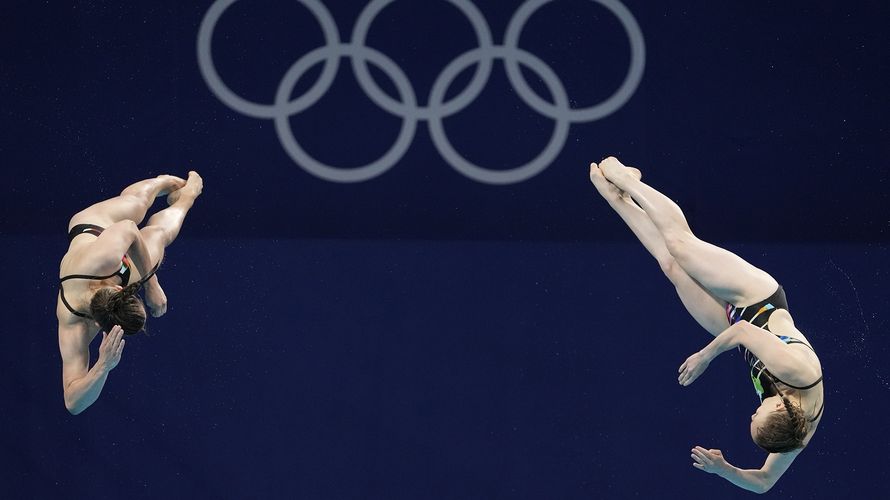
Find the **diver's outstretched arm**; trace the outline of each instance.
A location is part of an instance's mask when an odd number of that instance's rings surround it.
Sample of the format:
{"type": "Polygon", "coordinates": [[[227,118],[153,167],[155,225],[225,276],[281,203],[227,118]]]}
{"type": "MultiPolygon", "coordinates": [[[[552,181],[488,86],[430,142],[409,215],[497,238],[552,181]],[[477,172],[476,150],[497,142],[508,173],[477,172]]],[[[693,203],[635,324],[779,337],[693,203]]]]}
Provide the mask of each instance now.
{"type": "Polygon", "coordinates": [[[692,449],[693,466],[700,470],[717,475],[742,488],[757,493],[764,493],[771,489],[782,475],[786,472],[797,456],[803,450],[798,449],[787,453],[770,453],[765,462],[763,467],[759,469],[740,469],[727,462],[719,449],[707,449],[697,446],[692,449]]]}

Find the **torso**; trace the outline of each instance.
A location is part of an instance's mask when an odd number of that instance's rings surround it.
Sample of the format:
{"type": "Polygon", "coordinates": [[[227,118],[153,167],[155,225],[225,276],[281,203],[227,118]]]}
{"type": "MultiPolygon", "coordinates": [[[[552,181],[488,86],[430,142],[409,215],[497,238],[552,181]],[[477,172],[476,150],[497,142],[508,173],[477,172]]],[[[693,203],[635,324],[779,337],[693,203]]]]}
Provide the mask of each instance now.
{"type": "MultiPolygon", "coordinates": [[[[810,428],[803,445],[808,443],[824,415],[824,410],[820,411],[823,405],[824,391],[824,385],[820,383],[809,389],[801,390],[791,387],[778,380],[776,384],[783,393],[798,404],[804,410],[805,416],[809,420],[819,413],[819,417],[809,424],[810,428]]],[[[769,331],[776,335],[790,337],[804,342],[808,345],[796,344],[792,344],[787,347],[797,349],[806,354],[808,361],[817,370],[818,376],[822,375],[821,363],[815,352],[807,346],[811,344],[804,334],[795,327],[791,314],[783,308],[773,312],[769,318],[768,325],[769,331]]]]}
{"type": "MultiPolygon", "coordinates": [[[[104,259],[96,259],[96,251],[102,251],[93,245],[97,240],[97,236],[90,234],[84,234],[76,237],[70,242],[68,250],[60,262],[59,278],[74,274],[105,276],[113,273],[117,270],[118,266],[106,268],[96,264],[104,259]]],[[[78,312],[88,312],[90,299],[94,290],[97,286],[112,286],[121,285],[121,278],[116,276],[103,280],[75,279],[66,280],[63,284],[66,301],[78,312]]],[[[69,311],[57,294],[57,316],[60,323],[70,325],[81,324],[88,336],[87,342],[91,341],[100,330],[92,319],[80,317],[69,311]]],[[[130,283],[140,280],[141,276],[135,266],[130,266],[130,283]]]]}

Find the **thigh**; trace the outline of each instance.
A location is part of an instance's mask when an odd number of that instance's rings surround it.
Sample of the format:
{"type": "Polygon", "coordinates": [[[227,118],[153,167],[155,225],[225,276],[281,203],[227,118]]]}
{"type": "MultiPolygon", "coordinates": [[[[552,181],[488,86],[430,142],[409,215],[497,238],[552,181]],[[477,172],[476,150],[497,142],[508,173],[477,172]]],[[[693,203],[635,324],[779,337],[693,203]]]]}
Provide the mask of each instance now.
{"type": "Polygon", "coordinates": [[[139,224],[144,218],[148,208],[144,199],[130,195],[122,195],[96,203],[79,212],[73,216],[69,223],[69,229],[78,224],[95,224],[106,228],[111,224],[125,220],[131,220],[139,224]]]}
{"type": "Polygon", "coordinates": [[[698,324],[714,336],[718,335],[729,326],[726,316],[726,302],[721,300],[710,293],[699,283],[686,273],[679,265],[674,265],[670,271],[669,277],[675,288],[683,305],[698,324]]]}
{"type": "Polygon", "coordinates": [[[155,226],[147,226],[139,230],[151,257],[151,265],[152,267],[158,263],[164,256],[167,240],[165,233],[163,229],[155,226]]]}
{"type": "Polygon", "coordinates": [[[770,296],[778,287],[776,280],[766,272],[750,264],[736,254],[712,244],[703,241],[688,233],[681,243],[672,245],[671,253],[688,275],[719,300],[742,306],[753,304],[770,296]]]}

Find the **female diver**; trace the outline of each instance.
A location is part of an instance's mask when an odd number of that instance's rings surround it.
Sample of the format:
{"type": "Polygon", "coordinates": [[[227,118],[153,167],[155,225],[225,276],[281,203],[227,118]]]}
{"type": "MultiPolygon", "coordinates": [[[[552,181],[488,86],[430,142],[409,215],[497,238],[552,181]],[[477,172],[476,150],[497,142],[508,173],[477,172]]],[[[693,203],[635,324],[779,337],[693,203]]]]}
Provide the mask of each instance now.
{"type": "Polygon", "coordinates": [[[771,276],[728,251],[700,240],[692,233],[680,208],[666,196],[642,182],[639,171],[623,165],[613,156],[590,166],[590,181],[657,261],[664,273],[675,287],[682,303],[697,322],[715,337],[706,347],[690,356],[679,368],[678,382],[683,386],[691,384],[701,375],[716,356],[733,348],[741,350],[750,368],[750,374],[761,403],[751,418],[750,431],[755,443],[770,454],[760,469],[741,469],[728,464],[720,450],[696,446],[692,451],[693,467],[718,475],[742,488],[759,493],[768,491],[788,468],[812,437],[821,419],[824,407],[821,365],[806,337],[796,328],[788,309],[783,289],[771,276]]]}
{"type": "Polygon", "coordinates": [[[111,370],[118,365],[125,342],[122,335],[137,333],[143,329],[146,318],[145,308],[137,293],[143,286],[145,298],[153,316],[158,317],[166,313],[167,301],[156,274],[166,247],[177,237],[185,217],[203,188],[202,178],[195,172],[190,172],[187,180],[167,175],[138,182],[128,187],[117,197],[97,203],[74,215],[69,224],[69,247],[60,264],[60,282],[57,306],[59,344],[62,360],[62,378],[65,406],[73,414],[79,414],[97,400],[111,370]],[[167,195],[168,207],[152,215],[143,229],[137,227],[157,197],[167,195]],[[101,328],[103,335],[96,363],[90,368],[89,345],[101,328]]]}

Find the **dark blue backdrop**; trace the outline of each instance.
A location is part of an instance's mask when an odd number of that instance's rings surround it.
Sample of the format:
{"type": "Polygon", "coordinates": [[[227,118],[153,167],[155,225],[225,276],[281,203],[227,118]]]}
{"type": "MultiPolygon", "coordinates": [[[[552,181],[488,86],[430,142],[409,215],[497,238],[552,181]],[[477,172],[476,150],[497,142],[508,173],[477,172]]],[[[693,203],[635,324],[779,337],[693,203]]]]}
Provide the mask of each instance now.
{"type": "MultiPolygon", "coordinates": [[[[599,120],[569,124],[567,140],[547,169],[523,182],[491,186],[462,175],[437,151],[426,119],[394,167],[365,183],[333,183],[307,173],[282,147],[273,121],[237,113],[213,94],[198,65],[198,31],[210,2],[130,4],[5,2],[0,8],[2,123],[0,151],[8,186],[0,202],[2,296],[9,315],[3,359],[3,498],[75,497],[506,498],[743,497],[745,492],[691,468],[687,450],[695,444],[721,448],[736,466],[760,466],[763,458],[746,433],[755,398],[740,358],[727,353],[690,389],[676,386],[674,370],[709,338],[686,314],[658,269],[587,182],[587,164],[612,153],[642,169],[647,179],[681,203],[696,231],[768,270],[785,285],[796,321],[820,352],[826,377],[826,417],[809,448],[775,488],[776,496],[874,498],[887,493],[888,409],[887,310],[890,126],[887,92],[890,6],[882,2],[624,2],[645,39],[645,69],[638,87],[620,108],[599,120]],[[56,264],[65,250],[64,229],[71,214],[139,178],[201,171],[206,187],[159,276],[171,301],[168,315],[148,323],[152,335],[131,341],[98,402],[78,418],[69,416],[62,405],[55,317],[56,264]]],[[[574,109],[595,105],[620,87],[633,55],[621,21],[602,2],[557,0],[533,13],[518,42],[557,74],[574,109]]],[[[213,32],[212,55],[222,81],[244,98],[272,104],[281,78],[298,58],[324,43],[321,27],[298,1],[241,1],[226,10],[213,32]]],[[[369,100],[345,57],[331,87],[314,106],[287,118],[295,137],[311,156],[330,164],[353,168],[384,155],[403,122],[369,100]]],[[[555,123],[525,104],[497,60],[477,100],[442,121],[452,144],[467,159],[497,171],[527,162],[545,148],[555,123]]],[[[366,42],[401,67],[422,105],[444,67],[476,44],[470,23],[448,2],[401,2],[385,7],[371,27],[366,42]]],[[[475,2],[499,45],[520,1],[475,2]]],[[[366,3],[362,1],[325,2],[344,43],[366,3]]],[[[297,83],[293,98],[308,90],[322,72],[319,64],[297,83]]],[[[392,97],[399,93],[382,70],[371,69],[376,82],[392,97]]],[[[526,68],[523,73],[540,96],[550,98],[546,84],[526,68]]],[[[449,88],[448,99],[461,93],[472,78],[469,69],[449,88]]]]}

